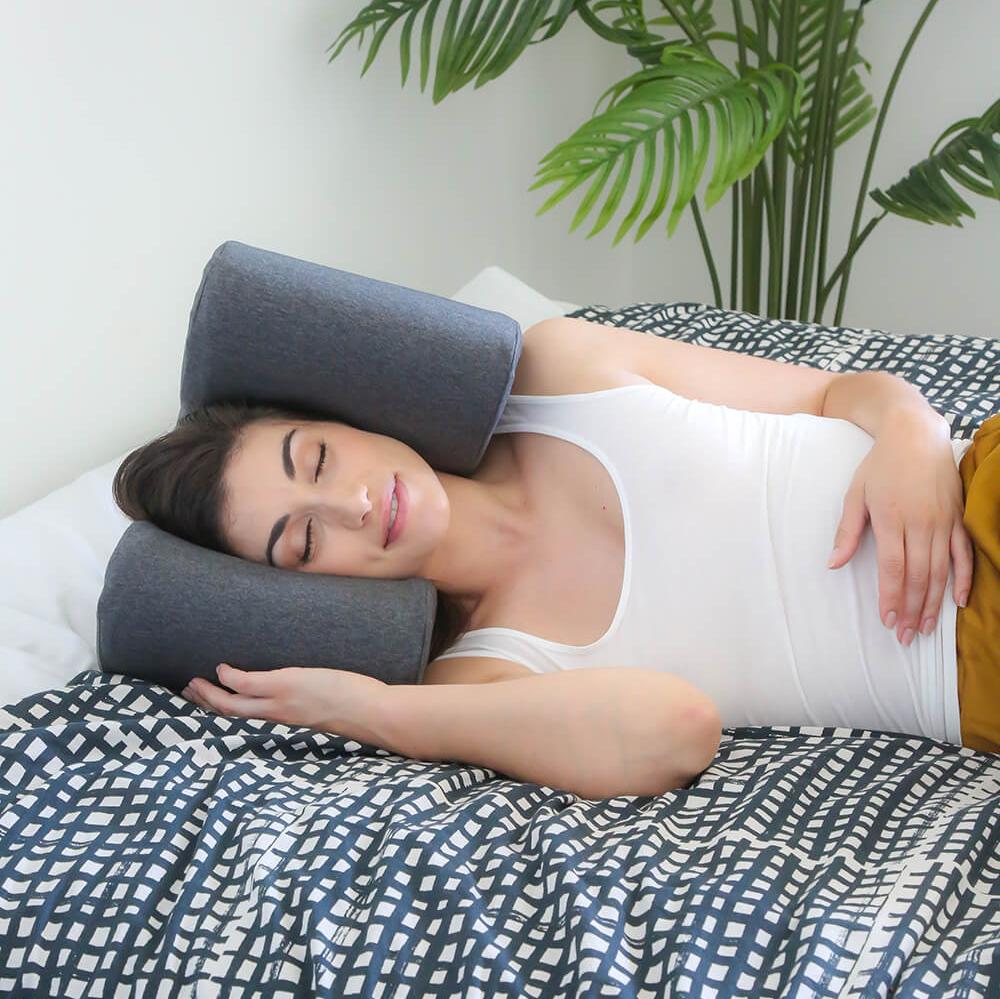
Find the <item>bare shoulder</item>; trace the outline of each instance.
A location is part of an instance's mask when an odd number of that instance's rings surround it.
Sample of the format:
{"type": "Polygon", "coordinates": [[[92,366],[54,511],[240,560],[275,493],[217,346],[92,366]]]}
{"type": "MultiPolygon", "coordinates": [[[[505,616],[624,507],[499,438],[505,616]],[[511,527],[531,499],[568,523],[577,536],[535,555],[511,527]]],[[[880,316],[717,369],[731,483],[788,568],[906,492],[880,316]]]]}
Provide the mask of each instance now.
{"type": "Polygon", "coordinates": [[[667,336],[560,315],[542,321],[524,332],[522,353],[527,353],[525,381],[539,388],[520,390],[540,394],[563,394],[625,384],[650,383],[686,398],[736,409],[763,413],[824,415],[825,401],[830,384],[842,375],[806,364],[755,356],[736,349],[702,345],[667,336]]]}
{"type": "Polygon", "coordinates": [[[512,389],[512,394],[543,395],[561,395],[595,391],[627,385],[649,383],[649,379],[629,369],[627,332],[633,336],[642,335],[582,320],[563,317],[554,317],[535,324],[522,333],[522,350],[512,389]]]}
{"type": "Polygon", "coordinates": [[[445,659],[437,659],[428,663],[424,673],[422,684],[463,683],[486,683],[539,675],[527,667],[509,660],[496,657],[456,656],[445,659]]]}

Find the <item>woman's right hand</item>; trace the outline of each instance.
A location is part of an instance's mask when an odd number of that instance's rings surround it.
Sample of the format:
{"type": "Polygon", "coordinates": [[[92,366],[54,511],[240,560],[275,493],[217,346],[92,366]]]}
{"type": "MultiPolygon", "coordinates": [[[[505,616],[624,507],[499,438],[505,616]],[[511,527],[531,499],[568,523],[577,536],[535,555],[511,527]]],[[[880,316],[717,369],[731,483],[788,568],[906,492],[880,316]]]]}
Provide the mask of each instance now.
{"type": "Polygon", "coordinates": [[[370,677],[349,671],[319,667],[290,666],[271,670],[241,670],[224,663],[218,666],[219,680],[236,693],[230,692],[202,678],[194,678],[182,692],[182,696],[204,708],[227,716],[256,718],[296,726],[303,726],[371,742],[372,722],[383,705],[388,684],[370,677]]]}

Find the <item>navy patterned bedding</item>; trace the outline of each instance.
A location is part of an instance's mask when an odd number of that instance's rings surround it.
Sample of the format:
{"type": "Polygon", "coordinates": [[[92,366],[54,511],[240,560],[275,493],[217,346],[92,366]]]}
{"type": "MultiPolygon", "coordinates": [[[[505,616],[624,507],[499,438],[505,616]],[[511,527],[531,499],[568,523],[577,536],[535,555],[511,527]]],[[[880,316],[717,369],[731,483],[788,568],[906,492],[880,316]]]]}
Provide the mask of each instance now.
{"type": "MultiPolygon", "coordinates": [[[[688,786],[664,795],[595,801],[465,764],[415,761],[334,734],[206,712],[162,686],[85,669],[63,688],[35,694],[0,710],[0,995],[79,997],[541,997],[911,997],[1000,997],[1000,757],[916,736],[840,728],[768,727],[726,729],[715,762],[688,786]]],[[[1000,347],[995,341],[955,337],[895,337],[875,331],[829,330],[682,303],[581,310],[573,315],[833,370],[886,368],[911,379],[964,438],[1000,406],[1000,347]]]]}

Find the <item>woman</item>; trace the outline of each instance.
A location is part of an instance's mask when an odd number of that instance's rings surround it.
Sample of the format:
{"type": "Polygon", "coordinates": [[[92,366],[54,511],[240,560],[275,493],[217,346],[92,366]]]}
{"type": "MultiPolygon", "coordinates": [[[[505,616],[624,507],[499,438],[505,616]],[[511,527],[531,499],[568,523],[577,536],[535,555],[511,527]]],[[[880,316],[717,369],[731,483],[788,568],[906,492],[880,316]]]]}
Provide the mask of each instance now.
{"type": "MultiPolygon", "coordinates": [[[[999,752],[996,698],[967,726],[965,699],[1000,668],[977,660],[975,679],[957,652],[967,631],[981,661],[989,628],[969,631],[954,603],[972,584],[973,545],[963,523],[963,480],[955,463],[962,453],[982,465],[997,417],[982,425],[973,446],[950,441],[946,423],[906,383],[893,378],[893,404],[876,417],[872,402],[892,376],[842,376],[571,319],[555,319],[528,329],[510,401],[478,470],[469,478],[436,472],[404,443],[310,413],[215,407],[127,457],[115,479],[115,498],[124,511],[205,546],[293,571],[432,580],[441,596],[425,683],[460,683],[503,680],[583,667],[651,665],[687,678],[720,708],[716,724],[834,724],[928,735],[999,752]],[[824,405],[836,380],[843,413],[862,414],[857,426],[824,405]],[[825,568],[834,526],[841,550],[825,568]],[[951,590],[945,588],[952,557],[956,568],[951,590]]],[[[230,669],[219,677],[236,695],[198,679],[184,695],[220,713],[276,718],[268,686],[283,670],[243,675],[230,669]]],[[[324,678],[312,675],[308,698],[324,678]]]]}

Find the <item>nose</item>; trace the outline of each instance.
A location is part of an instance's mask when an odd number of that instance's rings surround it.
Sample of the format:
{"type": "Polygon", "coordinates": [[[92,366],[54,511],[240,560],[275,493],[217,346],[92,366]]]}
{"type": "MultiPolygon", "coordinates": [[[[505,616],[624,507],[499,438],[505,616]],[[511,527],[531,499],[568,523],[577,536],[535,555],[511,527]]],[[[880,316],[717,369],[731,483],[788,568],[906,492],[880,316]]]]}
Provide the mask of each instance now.
{"type": "Polygon", "coordinates": [[[347,489],[328,491],[324,498],[333,511],[334,515],[342,519],[349,525],[353,527],[360,527],[364,525],[374,505],[369,496],[368,487],[362,484],[357,484],[347,489]]]}

